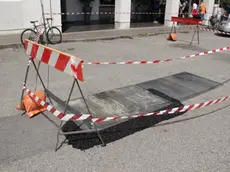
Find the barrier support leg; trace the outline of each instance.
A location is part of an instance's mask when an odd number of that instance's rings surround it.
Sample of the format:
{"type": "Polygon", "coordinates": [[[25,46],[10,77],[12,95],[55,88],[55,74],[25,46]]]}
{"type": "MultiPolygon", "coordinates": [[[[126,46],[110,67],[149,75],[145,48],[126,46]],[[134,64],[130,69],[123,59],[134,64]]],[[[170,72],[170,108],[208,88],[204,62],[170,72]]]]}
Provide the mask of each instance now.
{"type": "MultiPolygon", "coordinates": [[[[91,114],[91,113],[86,101],[82,91],[78,81],[76,78],[75,81],[76,82],[82,97],[84,102],[89,114],[91,114]]],[[[106,146],[106,145],[103,140],[100,134],[100,133],[97,128],[96,124],[92,121],[92,122],[97,133],[98,137],[101,142],[101,146],[104,146],[102,147],[106,146]]]]}
{"type": "Polygon", "coordinates": [[[47,96],[51,104],[53,104],[51,99],[48,94],[47,90],[42,79],[36,66],[33,60],[32,62],[34,67],[36,71],[36,73],[44,89],[45,93],[47,96]]]}
{"type": "Polygon", "coordinates": [[[195,29],[192,39],[189,45],[191,46],[194,39],[196,32],[197,34],[197,29],[195,29]]]}
{"type": "MultiPolygon", "coordinates": [[[[36,74],[35,87],[35,92],[37,89],[37,83],[38,75],[36,74]]],[[[37,66],[39,72],[41,61],[38,62],[38,68],[37,66]]]]}
{"type": "Polygon", "coordinates": [[[176,33],[175,23],[174,21],[169,34],[173,33],[174,31],[176,33]]]}
{"type": "Polygon", "coordinates": [[[173,26],[174,28],[174,32],[176,35],[176,29],[175,22],[173,26]]]}
{"type": "MultiPolygon", "coordinates": [[[[74,80],[70,91],[66,104],[65,103],[64,115],[66,113],[70,99],[72,95],[73,90],[75,85],[75,78],[74,80]]],[[[63,122],[62,120],[61,123],[60,123],[57,135],[57,140],[55,148],[55,152],[59,149],[62,144],[59,146],[58,147],[59,143],[59,137],[63,122]]],[[[65,143],[65,140],[64,141],[65,143]]]]}
{"type": "Polygon", "coordinates": [[[198,46],[200,41],[200,37],[199,32],[200,34],[199,29],[199,25],[197,25],[197,34],[198,44],[198,46]]]}
{"type": "MultiPolygon", "coordinates": [[[[27,67],[24,80],[23,85],[24,86],[26,86],[26,84],[28,76],[30,65],[31,62],[29,58],[29,60],[27,66],[27,67]]],[[[20,102],[20,107],[21,109],[23,105],[22,102],[24,94],[24,89],[22,89],[22,92],[20,102]]],[[[24,112],[21,116],[25,114],[24,112]]]]}

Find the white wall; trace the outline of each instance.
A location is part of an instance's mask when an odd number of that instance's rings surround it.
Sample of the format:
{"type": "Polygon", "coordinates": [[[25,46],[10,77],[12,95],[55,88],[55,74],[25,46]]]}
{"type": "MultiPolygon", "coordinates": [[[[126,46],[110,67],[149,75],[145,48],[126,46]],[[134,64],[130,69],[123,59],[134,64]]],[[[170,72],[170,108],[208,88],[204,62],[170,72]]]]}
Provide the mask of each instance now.
{"type": "MultiPolygon", "coordinates": [[[[66,8],[67,13],[73,12],[74,13],[79,12],[83,12],[82,6],[83,7],[82,3],[78,0],[66,0],[66,6],[67,10],[66,8]]],[[[67,15],[67,21],[84,21],[84,15],[67,15]]],[[[92,12],[99,12],[99,10],[100,0],[95,0],[91,2],[91,6],[93,7],[92,10],[92,12]]],[[[99,15],[97,14],[92,14],[91,16],[91,20],[99,20],[99,15]]]]}
{"type": "Polygon", "coordinates": [[[179,6],[180,0],[166,0],[166,4],[165,15],[165,20],[164,25],[170,27],[172,26],[173,22],[171,22],[172,15],[173,16],[177,17],[178,16],[179,6]]]}
{"type": "Polygon", "coordinates": [[[0,26],[0,31],[3,31],[17,29],[22,29],[24,25],[22,7],[22,0],[17,0],[19,1],[14,0],[16,1],[0,1],[0,15],[1,19],[0,26]]]}
{"type": "MultiPolygon", "coordinates": [[[[31,20],[37,20],[42,21],[42,14],[41,9],[40,0],[4,0],[0,0],[0,14],[1,18],[0,27],[0,34],[20,33],[23,29],[33,27],[30,23],[31,20]]],[[[49,13],[50,7],[50,1],[51,1],[53,11],[58,12],[60,12],[60,0],[44,0],[44,4],[45,12],[49,13]]],[[[59,15],[54,15],[53,25],[61,27],[61,16],[59,15]]]]}
{"type": "Polygon", "coordinates": [[[214,7],[214,0],[204,0],[205,5],[206,3],[207,13],[206,13],[204,18],[205,20],[203,22],[204,25],[208,25],[208,21],[209,19],[212,15],[214,7]]]}

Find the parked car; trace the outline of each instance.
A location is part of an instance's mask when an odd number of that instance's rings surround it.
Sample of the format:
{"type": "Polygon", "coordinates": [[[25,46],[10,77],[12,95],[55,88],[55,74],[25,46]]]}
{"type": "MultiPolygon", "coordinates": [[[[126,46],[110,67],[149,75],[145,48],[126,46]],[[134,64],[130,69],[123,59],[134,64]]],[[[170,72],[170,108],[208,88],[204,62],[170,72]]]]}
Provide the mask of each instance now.
{"type": "Polygon", "coordinates": [[[223,32],[227,32],[230,33],[230,19],[226,19],[228,20],[222,20],[218,26],[218,30],[223,32]]]}

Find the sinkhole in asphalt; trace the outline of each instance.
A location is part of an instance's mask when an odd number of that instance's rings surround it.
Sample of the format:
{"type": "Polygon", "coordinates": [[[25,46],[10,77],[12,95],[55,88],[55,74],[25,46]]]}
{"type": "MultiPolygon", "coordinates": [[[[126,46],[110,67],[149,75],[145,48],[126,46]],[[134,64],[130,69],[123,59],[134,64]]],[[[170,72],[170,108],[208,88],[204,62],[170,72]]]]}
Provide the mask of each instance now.
{"type": "MultiPolygon", "coordinates": [[[[92,114],[98,114],[94,117],[102,117],[123,116],[139,114],[152,112],[174,107],[181,106],[181,102],[211,90],[222,84],[187,72],[182,72],[176,74],[161,78],[137,84],[111,90],[91,95],[86,97],[86,101],[92,114]]],[[[97,127],[101,133],[104,141],[109,143],[154,125],[162,121],[164,121],[182,114],[177,114],[158,116],[153,116],[128,120],[110,121],[97,124],[97,127]]],[[[95,133],[85,134],[70,135],[66,136],[69,142],[73,147],[81,149],[87,149],[100,144],[99,138],[95,137],[95,133]]],[[[82,113],[87,114],[88,112],[82,98],[79,98],[74,100],[70,101],[67,113],[82,113]]],[[[62,128],[63,131],[70,131],[94,129],[93,125],[90,121],[86,121],[82,124],[69,121],[62,128]]],[[[64,106],[62,105],[65,103],[53,95],[50,97],[57,103],[56,105],[63,110],[64,106]]]]}

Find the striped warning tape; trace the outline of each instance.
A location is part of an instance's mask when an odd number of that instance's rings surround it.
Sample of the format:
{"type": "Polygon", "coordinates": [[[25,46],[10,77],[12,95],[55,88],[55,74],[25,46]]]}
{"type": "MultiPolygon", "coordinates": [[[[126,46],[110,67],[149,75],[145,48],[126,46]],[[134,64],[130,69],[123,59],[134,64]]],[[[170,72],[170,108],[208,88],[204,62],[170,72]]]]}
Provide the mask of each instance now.
{"type": "Polygon", "coordinates": [[[162,115],[173,114],[177,113],[186,112],[194,110],[203,108],[209,106],[221,103],[225,101],[230,99],[230,96],[227,96],[219,98],[215,100],[211,100],[204,102],[194,104],[186,105],[178,107],[167,109],[156,112],[149,113],[143,114],[134,115],[130,116],[119,116],[100,118],[93,118],[92,115],[88,114],[66,114],[62,113],[54,108],[50,105],[38,97],[26,87],[23,87],[23,88],[27,94],[37,102],[47,109],[50,112],[61,120],[64,121],[68,121],[73,120],[77,121],[88,120],[92,120],[92,122],[98,123],[102,122],[119,120],[124,119],[130,119],[144,117],[157,115],[156,116],[162,115]]]}
{"type": "MultiPolygon", "coordinates": [[[[71,12],[67,13],[51,13],[54,15],[82,15],[86,14],[91,15],[106,15],[121,14],[140,14],[144,15],[155,14],[166,14],[164,13],[160,13],[144,12],[85,12],[87,13],[83,12],[71,12]]],[[[46,15],[50,15],[50,13],[45,13],[46,15]]],[[[172,14],[174,14],[173,12],[172,14]]],[[[175,14],[176,16],[176,13],[175,14]]]]}
{"type": "MultiPolygon", "coordinates": [[[[230,35],[230,33],[217,30],[210,29],[202,27],[199,28],[199,29],[204,31],[217,33],[221,34],[230,35]]],[[[185,26],[185,27],[193,29],[197,29],[191,26],[187,26],[189,25],[185,26]]]]}
{"type": "Polygon", "coordinates": [[[221,48],[208,51],[207,51],[200,53],[195,54],[181,57],[177,58],[170,58],[162,60],[145,61],[136,61],[120,62],[84,62],[84,64],[93,65],[122,65],[139,64],[156,64],[165,62],[169,62],[174,60],[178,60],[190,58],[194,57],[201,56],[209,54],[211,54],[219,52],[225,51],[230,49],[230,46],[222,48],[221,48]]]}
{"type": "MultiPolygon", "coordinates": [[[[178,15],[178,13],[161,13],[145,12],[68,12],[66,13],[45,13],[45,15],[52,15],[50,14],[55,15],[82,15],[86,14],[91,15],[105,15],[120,14],[140,14],[144,15],[157,14],[169,14],[178,15]]],[[[184,15],[188,14],[190,13],[181,13],[184,15]]]]}
{"type": "Polygon", "coordinates": [[[179,113],[184,112],[190,111],[203,108],[209,106],[223,102],[229,99],[230,99],[230,96],[226,96],[215,100],[211,100],[204,102],[193,104],[177,107],[169,109],[163,110],[156,112],[149,113],[143,114],[134,115],[130,116],[117,116],[113,117],[99,118],[93,118],[92,121],[97,123],[109,121],[112,121],[124,119],[130,119],[142,117],[152,116],[157,115],[155,116],[163,115],[179,113]]]}

